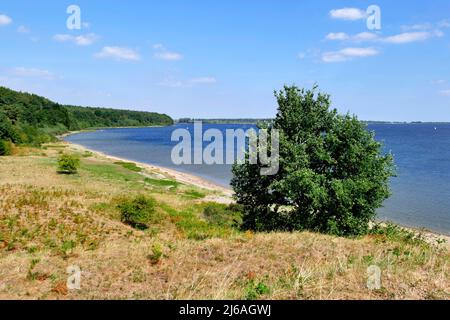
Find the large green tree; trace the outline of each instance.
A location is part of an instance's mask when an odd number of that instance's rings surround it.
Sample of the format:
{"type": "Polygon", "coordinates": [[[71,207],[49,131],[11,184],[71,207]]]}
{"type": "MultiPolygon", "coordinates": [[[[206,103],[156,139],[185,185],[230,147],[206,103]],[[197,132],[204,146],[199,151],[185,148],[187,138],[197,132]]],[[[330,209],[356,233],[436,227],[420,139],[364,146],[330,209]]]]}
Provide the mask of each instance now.
{"type": "Polygon", "coordinates": [[[277,115],[270,128],[279,130],[280,138],[280,166],[277,174],[268,176],[260,175],[261,164],[250,164],[234,165],[232,183],[237,201],[244,209],[244,227],[256,230],[310,230],[341,235],[359,235],[368,232],[369,223],[376,215],[376,210],[390,194],[389,187],[389,178],[395,173],[391,154],[383,154],[381,144],[374,139],[374,133],[368,131],[365,125],[354,116],[338,114],[336,110],[330,108],[331,103],[329,95],[319,92],[316,87],[310,90],[301,89],[295,86],[285,86],[283,90],[275,93],[279,106],[277,115]]]}

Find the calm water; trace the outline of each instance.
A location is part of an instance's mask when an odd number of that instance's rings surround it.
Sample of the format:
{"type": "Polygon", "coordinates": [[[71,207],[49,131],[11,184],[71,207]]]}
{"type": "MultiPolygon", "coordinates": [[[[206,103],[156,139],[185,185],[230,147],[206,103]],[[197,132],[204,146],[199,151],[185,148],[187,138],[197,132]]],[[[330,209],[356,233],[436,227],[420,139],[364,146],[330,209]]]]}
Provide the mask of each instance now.
{"type": "MultiPolygon", "coordinates": [[[[450,124],[376,124],[368,127],[376,132],[376,138],[384,143],[387,151],[391,151],[394,155],[397,168],[398,177],[392,179],[391,183],[393,192],[392,196],[379,211],[379,218],[394,221],[404,225],[416,227],[423,227],[436,231],[450,234],[450,124]]],[[[171,149],[178,142],[171,142],[172,131],[178,128],[188,128],[193,136],[193,126],[184,124],[170,127],[156,128],[111,129],[85,133],[76,134],[66,138],[67,141],[79,144],[111,155],[125,158],[136,161],[168,167],[181,171],[197,175],[224,186],[228,186],[231,178],[231,165],[189,165],[175,166],[171,160],[171,149]]],[[[220,130],[240,128],[247,129],[250,125],[205,125],[203,129],[216,128],[220,130]]]]}

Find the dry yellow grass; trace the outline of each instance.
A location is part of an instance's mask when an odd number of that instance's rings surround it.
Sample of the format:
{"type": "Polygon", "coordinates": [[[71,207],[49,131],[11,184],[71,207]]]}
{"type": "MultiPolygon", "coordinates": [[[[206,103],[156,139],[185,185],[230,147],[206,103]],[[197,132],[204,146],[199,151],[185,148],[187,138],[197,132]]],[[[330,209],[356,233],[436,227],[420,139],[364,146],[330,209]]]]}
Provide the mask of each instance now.
{"type": "Polygon", "coordinates": [[[378,235],[355,239],[340,238],[307,232],[259,234],[210,225],[202,217],[202,196],[211,197],[211,192],[185,185],[174,188],[146,182],[144,177],[153,177],[152,171],[142,174],[133,172],[97,155],[82,157],[82,164],[79,174],[72,176],[56,174],[56,158],[59,152],[71,147],[59,144],[43,150],[19,150],[17,156],[0,158],[0,299],[243,299],[247,298],[270,299],[449,299],[450,289],[449,251],[446,244],[431,244],[401,236],[378,235]],[[160,203],[156,211],[162,219],[147,231],[138,231],[122,223],[114,204],[121,198],[145,193],[151,195],[160,203]],[[366,288],[367,268],[371,265],[378,265],[382,271],[382,289],[373,291],[366,288]],[[78,265],[82,270],[80,290],[66,290],[67,267],[71,265],[78,265]]]}

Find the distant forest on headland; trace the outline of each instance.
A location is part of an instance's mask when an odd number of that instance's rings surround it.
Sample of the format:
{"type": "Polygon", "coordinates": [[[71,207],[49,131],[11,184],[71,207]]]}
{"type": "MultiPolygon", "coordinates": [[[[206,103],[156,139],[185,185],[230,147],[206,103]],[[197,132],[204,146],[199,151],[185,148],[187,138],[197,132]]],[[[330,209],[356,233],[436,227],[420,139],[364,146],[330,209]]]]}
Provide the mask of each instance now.
{"type": "Polygon", "coordinates": [[[169,115],[159,113],[102,108],[84,107],[59,104],[38,95],[15,91],[4,87],[0,87],[0,141],[7,141],[11,143],[37,145],[53,140],[56,135],[78,130],[111,127],[129,127],[162,126],[173,124],[173,120],[169,115]]]}

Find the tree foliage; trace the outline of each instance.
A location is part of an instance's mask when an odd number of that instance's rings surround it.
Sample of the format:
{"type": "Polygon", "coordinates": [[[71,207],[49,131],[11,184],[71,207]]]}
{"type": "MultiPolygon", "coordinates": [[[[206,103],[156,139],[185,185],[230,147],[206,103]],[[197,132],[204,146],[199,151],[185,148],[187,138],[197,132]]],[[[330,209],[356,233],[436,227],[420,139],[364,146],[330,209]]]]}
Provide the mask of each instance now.
{"type": "Polygon", "coordinates": [[[53,140],[56,135],[61,134],[65,132],[91,128],[108,127],[121,127],[167,125],[173,124],[173,120],[168,115],[149,112],[143,112],[124,110],[72,106],[62,105],[36,95],[14,91],[0,86],[0,139],[8,140],[14,143],[36,145],[53,140]]]}
{"type": "Polygon", "coordinates": [[[367,232],[369,223],[375,217],[377,209],[389,195],[389,179],[394,173],[392,155],[382,153],[382,145],[374,139],[374,133],[368,131],[365,125],[354,116],[338,114],[336,110],[330,108],[330,96],[319,92],[315,86],[312,90],[300,89],[293,85],[275,93],[279,106],[277,115],[271,128],[280,130],[280,171],[274,176],[260,176],[260,164],[253,165],[248,163],[234,166],[232,183],[238,203],[244,205],[244,227],[257,230],[310,230],[341,235],[359,235],[367,232]]]}
{"type": "Polygon", "coordinates": [[[1,140],[0,138],[0,156],[6,156],[11,154],[11,143],[9,141],[1,140]]]}
{"type": "Polygon", "coordinates": [[[156,202],[153,198],[141,195],[137,197],[130,200],[128,199],[121,202],[118,207],[121,213],[121,221],[129,225],[138,229],[147,229],[150,225],[151,222],[154,215],[156,202]]]}
{"type": "Polygon", "coordinates": [[[73,155],[66,154],[62,154],[58,159],[58,170],[60,173],[69,174],[76,174],[80,163],[80,159],[77,157],[73,155]]]}

